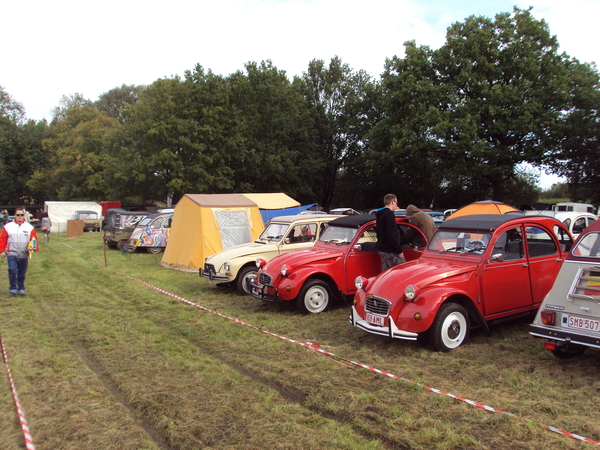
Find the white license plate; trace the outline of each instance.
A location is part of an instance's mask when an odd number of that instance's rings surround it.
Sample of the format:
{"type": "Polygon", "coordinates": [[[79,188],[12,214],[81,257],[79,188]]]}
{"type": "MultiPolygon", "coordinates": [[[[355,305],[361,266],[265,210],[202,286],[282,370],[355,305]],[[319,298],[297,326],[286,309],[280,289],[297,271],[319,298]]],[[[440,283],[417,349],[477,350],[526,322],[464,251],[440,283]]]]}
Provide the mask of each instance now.
{"type": "Polygon", "coordinates": [[[563,324],[570,328],[572,328],[590,331],[600,331],[600,320],[598,320],[581,317],[569,315],[563,315],[562,318],[563,324]]]}
{"type": "Polygon", "coordinates": [[[374,315],[370,313],[366,313],[366,321],[374,325],[380,326],[384,326],[384,317],[374,315]]]}

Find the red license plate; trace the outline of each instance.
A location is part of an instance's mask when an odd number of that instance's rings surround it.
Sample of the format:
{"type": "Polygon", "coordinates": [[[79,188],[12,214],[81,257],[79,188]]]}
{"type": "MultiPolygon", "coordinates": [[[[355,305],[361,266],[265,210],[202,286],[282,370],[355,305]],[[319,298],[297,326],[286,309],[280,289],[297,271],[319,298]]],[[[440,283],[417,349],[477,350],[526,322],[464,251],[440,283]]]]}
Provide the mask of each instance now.
{"type": "Polygon", "coordinates": [[[374,325],[380,326],[384,326],[384,317],[374,315],[370,313],[366,313],[366,321],[374,325]]]}

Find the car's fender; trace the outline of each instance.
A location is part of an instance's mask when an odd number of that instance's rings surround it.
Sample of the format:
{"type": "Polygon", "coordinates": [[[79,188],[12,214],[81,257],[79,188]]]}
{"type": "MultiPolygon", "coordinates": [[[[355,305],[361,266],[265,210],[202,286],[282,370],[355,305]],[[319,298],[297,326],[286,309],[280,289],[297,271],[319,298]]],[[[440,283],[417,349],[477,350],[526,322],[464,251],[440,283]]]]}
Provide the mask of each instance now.
{"type": "Polygon", "coordinates": [[[455,298],[460,299],[459,303],[463,304],[470,312],[473,306],[476,309],[475,301],[471,298],[473,294],[463,289],[449,288],[446,286],[436,286],[423,290],[417,297],[414,302],[404,301],[403,305],[395,315],[394,320],[397,327],[401,330],[418,333],[422,333],[428,330],[433,323],[440,307],[444,303],[450,298],[455,298]],[[417,320],[417,314],[421,317],[417,320]]]}
{"type": "Polygon", "coordinates": [[[291,275],[280,278],[277,288],[279,298],[286,301],[293,300],[297,297],[305,282],[310,278],[317,278],[327,280],[332,287],[336,286],[335,292],[339,291],[339,288],[330,275],[314,267],[303,267],[295,270],[291,275]]]}

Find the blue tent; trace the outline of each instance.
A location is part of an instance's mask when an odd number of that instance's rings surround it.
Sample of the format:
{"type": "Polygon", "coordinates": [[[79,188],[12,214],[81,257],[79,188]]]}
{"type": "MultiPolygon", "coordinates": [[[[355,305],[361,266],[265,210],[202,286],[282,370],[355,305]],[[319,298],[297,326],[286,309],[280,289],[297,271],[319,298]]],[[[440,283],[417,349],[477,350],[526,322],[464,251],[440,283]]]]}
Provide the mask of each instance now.
{"type": "Polygon", "coordinates": [[[288,215],[297,215],[315,205],[314,203],[312,204],[304,205],[286,208],[278,209],[260,209],[260,213],[262,217],[265,224],[271,219],[275,217],[283,216],[288,215]]]}

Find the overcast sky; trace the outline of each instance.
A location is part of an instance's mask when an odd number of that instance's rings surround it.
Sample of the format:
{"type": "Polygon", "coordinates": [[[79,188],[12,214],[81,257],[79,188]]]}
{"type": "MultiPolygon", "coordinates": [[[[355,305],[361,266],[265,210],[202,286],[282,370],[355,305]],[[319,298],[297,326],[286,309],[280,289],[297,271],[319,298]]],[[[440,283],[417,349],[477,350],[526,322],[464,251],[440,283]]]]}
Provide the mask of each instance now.
{"type": "Polygon", "coordinates": [[[597,21],[600,14],[599,0],[419,0],[242,0],[172,0],[168,1],[142,0],[32,0],[26,1],[6,0],[0,4],[1,24],[0,86],[25,107],[27,118],[38,120],[51,118],[51,112],[63,96],[78,93],[93,101],[101,94],[124,84],[142,85],[151,83],[159,78],[180,75],[197,64],[225,76],[243,68],[246,62],[270,59],[276,67],[291,76],[303,74],[312,58],[327,61],[336,55],[355,70],[364,69],[377,78],[382,73],[386,57],[404,56],[403,42],[410,40],[436,48],[443,44],[447,27],[472,15],[493,16],[500,12],[511,12],[514,4],[523,9],[533,6],[532,14],[537,19],[545,19],[561,46],[561,50],[583,62],[600,62],[597,21]]]}

